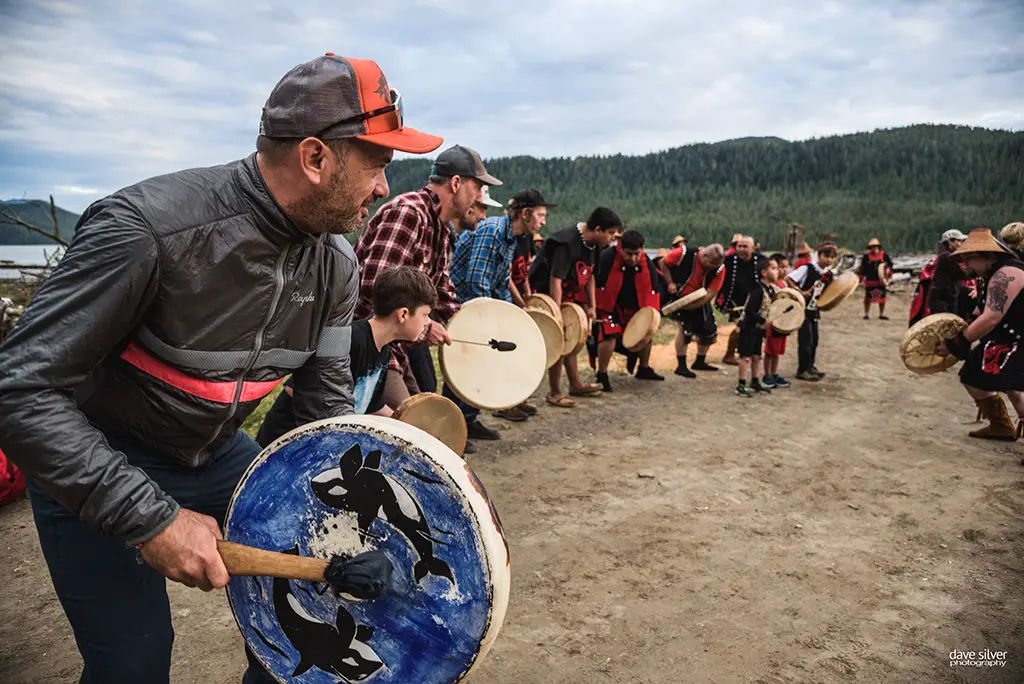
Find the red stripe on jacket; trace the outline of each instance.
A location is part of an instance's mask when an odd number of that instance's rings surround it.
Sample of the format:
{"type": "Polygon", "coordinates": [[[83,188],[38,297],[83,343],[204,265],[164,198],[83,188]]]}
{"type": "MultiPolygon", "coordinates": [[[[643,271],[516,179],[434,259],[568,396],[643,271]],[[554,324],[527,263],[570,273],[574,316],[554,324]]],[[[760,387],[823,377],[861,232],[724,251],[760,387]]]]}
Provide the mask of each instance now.
{"type": "MultiPolygon", "coordinates": [[[[233,403],[238,383],[233,381],[219,382],[204,380],[190,376],[154,357],[132,341],[121,355],[122,359],[147,374],[169,385],[194,396],[214,402],[229,404],[233,403]]],[[[269,394],[285,378],[280,378],[276,380],[259,382],[243,382],[239,402],[246,402],[261,399],[269,394]]]]}

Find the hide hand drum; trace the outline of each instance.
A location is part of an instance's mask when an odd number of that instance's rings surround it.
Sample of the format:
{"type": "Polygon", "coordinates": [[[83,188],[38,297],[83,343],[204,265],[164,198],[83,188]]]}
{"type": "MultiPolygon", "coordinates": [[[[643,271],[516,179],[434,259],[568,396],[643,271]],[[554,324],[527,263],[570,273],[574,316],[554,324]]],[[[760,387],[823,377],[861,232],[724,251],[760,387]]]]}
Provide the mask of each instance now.
{"type": "Polygon", "coordinates": [[[664,315],[668,316],[678,311],[690,309],[695,307],[695,303],[707,296],[708,291],[702,287],[688,294],[684,295],[664,306],[661,312],[664,315]]]}
{"type": "Polygon", "coordinates": [[[489,410],[499,410],[517,406],[530,397],[542,380],[546,370],[547,352],[543,335],[537,325],[526,311],[508,302],[490,298],[477,298],[464,303],[448,323],[447,330],[452,339],[486,343],[490,338],[515,343],[515,349],[511,351],[499,351],[481,344],[466,344],[455,341],[450,345],[440,345],[439,360],[445,384],[461,399],[472,406],[489,410]]]}
{"type": "Polygon", "coordinates": [[[508,551],[499,519],[483,487],[466,463],[438,439],[414,426],[380,416],[358,415],[316,421],[291,431],[266,448],[244,474],[230,502],[225,525],[225,540],[258,548],[320,558],[338,555],[345,559],[373,549],[385,554],[393,567],[390,580],[379,597],[362,601],[333,593],[324,583],[263,576],[234,576],[226,587],[230,606],[248,647],[277,681],[316,684],[365,681],[374,684],[447,684],[463,681],[485,657],[500,632],[508,601],[511,574],[508,551]]]}
{"type": "Polygon", "coordinates": [[[955,335],[968,327],[967,322],[953,313],[936,313],[923,318],[906,330],[902,338],[899,351],[901,359],[908,370],[917,374],[923,375],[942,372],[956,365],[959,360],[953,355],[942,357],[935,352],[937,345],[945,339],[955,335]]]}
{"type": "Polygon", "coordinates": [[[633,315],[623,331],[622,340],[623,347],[632,352],[636,352],[645,348],[651,341],[661,322],[661,315],[658,310],[652,307],[643,307],[633,315]]]}
{"type": "Polygon", "coordinates": [[[832,282],[827,285],[818,297],[816,301],[817,308],[822,311],[828,311],[836,307],[856,290],[859,282],[859,278],[854,271],[845,271],[835,277],[832,282]]]}

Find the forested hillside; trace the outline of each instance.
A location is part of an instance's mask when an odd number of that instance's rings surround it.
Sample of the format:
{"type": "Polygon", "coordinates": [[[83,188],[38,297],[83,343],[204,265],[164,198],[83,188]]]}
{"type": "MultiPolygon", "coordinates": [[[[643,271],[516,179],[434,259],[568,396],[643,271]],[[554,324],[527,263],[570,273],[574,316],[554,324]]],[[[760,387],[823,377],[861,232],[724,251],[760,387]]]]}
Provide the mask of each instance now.
{"type": "MultiPolygon", "coordinates": [[[[14,200],[0,203],[0,240],[0,245],[56,244],[47,238],[10,221],[4,214],[11,213],[28,223],[49,231],[54,230],[50,214],[49,202],[40,200],[14,200]]],[[[61,237],[69,242],[74,233],[74,228],[79,216],[57,206],[56,211],[61,237]]]]}
{"type": "MultiPolygon", "coordinates": [[[[537,159],[525,156],[487,160],[488,169],[506,183],[491,193],[501,202],[520,189],[535,187],[559,206],[551,212],[547,232],[584,218],[597,204],[609,205],[648,237],[650,246],[666,246],[674,234],[683,233],[696,243],[727,240],[735,232],[751,233],[767,247],[780,246],[785,223],[802,223],[811,242],[824,233],[836,233],[842,245],[857,249],[877,235],[890,251],[930,251],[944,229],[986,227],[997,230],[1012,220],[1024,220],[1024,134],[965,127],[925,125],[793,142],[772,138],[747,138],[711,144],[690,145],[648,155],[537,159]]],[[[427,181],[430,159],[397,160],[387,169],[392,195],[421,187],[427,181]]],[[[49,229],[48,204],[33,200],[7,204],[26,220],[49,229]]],[[[0,219],[0,244],[46,243],[46,239],[0,219]]],[[[70,239],[77,216],[58,209],[62,235],[70,239]]]]}
{"type": "MultiPolygon", "coordinates": [[[[598,203],[613,207],[656,246],[666,245],[674,234],[682,233],[700,243],[726,240],[735,232],[751,233],[766,246],[780,245],[785,222],[802,223],[810,239],[825,233],[836,233],[843,245],[858,248],[877,235],[891,251],[931,250],[944,229],[986,227],[996,230],[1012,220],[1024,220],[1024,134],[965,127],[924,125],[789,143],[777,138],[748,138],[712,144],[691,145],[649,155],[539,159],[520,157],[487,160],[488,169],[506,183],[491,194],[503,202],[516,190],[534,186],[559,207],[550,213],[550,229],[583,219],[598,203]]],[[[429,171],[429,159],[395,161],[387,170],[394,194],[421,187],[429,171]]],[[[444,147],[459,141],[447,140],[444,147]]]]}

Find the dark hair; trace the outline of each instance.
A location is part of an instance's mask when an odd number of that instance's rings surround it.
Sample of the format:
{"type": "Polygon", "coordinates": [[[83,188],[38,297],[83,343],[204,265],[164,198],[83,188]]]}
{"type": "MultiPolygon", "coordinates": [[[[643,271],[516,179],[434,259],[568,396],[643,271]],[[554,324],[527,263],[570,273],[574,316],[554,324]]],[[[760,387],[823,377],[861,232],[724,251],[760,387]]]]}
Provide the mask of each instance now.
{"type": "MultiPolygon", "coordinates": [[[[272,165],[281,164],[284,160],[305,138],[275,138],[261,135],[257,137],[256,148],[259,155],[272,165]]],[[[349,150],[349,139],[330,139],[322,142],[343,160],[347,157],[349,150]]]]}
{"type": "Polygon", "coordinates": [[[837,248],[833,245],[828,243],[824,243],[819,247],[817,251],[819,255],[829,256],[834,257],[838,256],[838,252],[837,248]]]}
{"type": "Polygon", "coordinates": [[[587,225],[590,230],[605,231],[618,227],[622,228],[622,221],[618,215],[612,210],[606,207],[597,207],[591,214],[587,221],[587,225]]]}
{"type": "Polygon", "coordinates": [[[788,261],[788,257],[785,255],[779,252],[771,254],[770,259],[775,260],[778,265],[782,261],[788,261]]]}
{"type": "Polygon", "coordinates": [[[622,249],[627,249],[631,250],[643,248],[645,240],[642,234],[638,231],[630,229],[624,232],[619,239],[619,243],[622,249]]]}
{"type": "Polygon", "coordinates": [[[755,265],[756,273],[760,276],[762,272],[768,268],[770,262],[775,261],[778,266],[778,261],[774,256],[770,257],[763,255],[759,255],[755,257],[755,265]]]}
{"type": "Polygon", "coordinates": [[[437,302],[437,292],[433,283],[425,273],[412,266],[399,266],[384,270],[378,274],[373,284],[372,300],[374,316],[385,317],[401,307],[408,308],[411,312],[424,305],[434,308],[437,302]]]}

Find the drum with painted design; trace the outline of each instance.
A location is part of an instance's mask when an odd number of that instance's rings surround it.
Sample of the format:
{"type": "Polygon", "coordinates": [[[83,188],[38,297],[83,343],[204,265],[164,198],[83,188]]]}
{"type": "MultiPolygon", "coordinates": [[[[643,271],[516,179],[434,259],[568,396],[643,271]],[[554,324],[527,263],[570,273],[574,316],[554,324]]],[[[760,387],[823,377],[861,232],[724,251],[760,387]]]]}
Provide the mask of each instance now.
{"type": "Polygon", "coordinates": [[[358,415],[317,421],[293,430],[272,443],[246,471],[231,500],[225,526],[225,539],[250,546],[314,557],[349,556],[373,549],[383,550],[394,566],[391,581],[379,599],[355,600],[336,596],[320,583],[265,577],[233,577],[227,588],[230,606],[248,647],[277,681],[316,684],[363,681],[381,684],[446,684],[464,681],[482,661],[498,636],[506,611],[510,585],[510,561],[500,520],[485,490],[468,465],[440,440],[412,425],[378,416],[358,415]]]}

